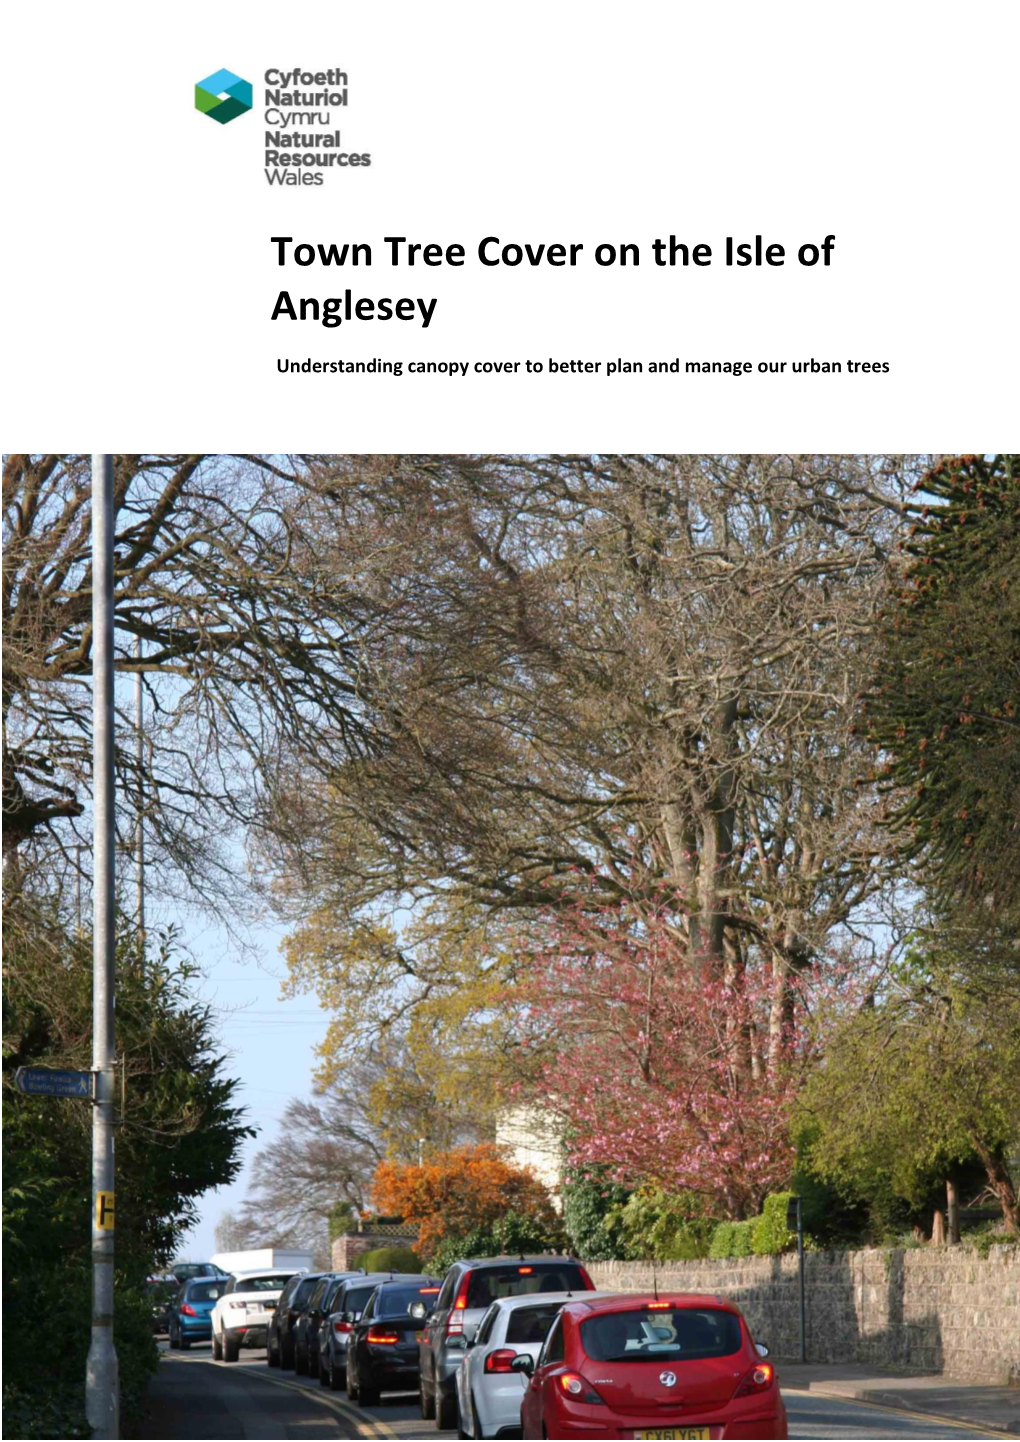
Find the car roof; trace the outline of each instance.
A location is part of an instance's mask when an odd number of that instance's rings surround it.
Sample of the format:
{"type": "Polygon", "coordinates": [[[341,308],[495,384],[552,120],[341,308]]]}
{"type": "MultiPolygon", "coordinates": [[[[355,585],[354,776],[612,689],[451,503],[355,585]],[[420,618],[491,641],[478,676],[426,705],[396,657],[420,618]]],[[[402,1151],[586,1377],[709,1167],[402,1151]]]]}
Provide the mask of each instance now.
{"type": "Polygon", "coordinates": [[[419,1283],[430,1286],[441,1287],[443,1278],[419,1274],[399,1275],[385,1278],[386,1280],[378,1283],[377,1290],[382,1290],[391,1284],[404,1288],[419,1283]]]}
{"type": "Polygon", "coordinates": [[[346,1285],[358,1285],[373,1284],[377,1286],[384,1283],[392,1281],[405,1282],[423,1280],[423,1274],[415,1273],[381,1272],[361,1275],[349,1278],[346,1285]]]}
{"type": "Polygon", "coordinates": [[[576,1296],[564,1309],[580,1321],[584,1316],[649,1308],[650,1304],[666,1304],[676,1309],[693,1309],[707,1306],[741,1315],[738,1307],[730,1301],[716,1294],[675,1292],[661,1289],[658,1293],[595,1293],[576,1296]]]}
{"type": "Polygon", "coordinates": [[[494,1299],[490,1305],[506,1310],[514,1310],[524,1307],[541,1305],[547,1303],[562,1303],[588,1299],[605,1295],[604,1293],[575,1291],[539,1292],[494,1299]]]}
{"type": "Polygon", "coordinates": [[[556,1254],[519,1255],[464,1259],[458,1261],[457,1265],[470,1267],[528,1265],[558,1263],[578,1266],[582,1265],[576,1257],[556,1254]]]}
{"type": "MultiPolygon", "coordinates": [[[[279,1276],[290,1280],[295,1274],[287,1268],[259,1268],[231,1273],[235,1280],[240,1281],[257,1277],[279,1276]]],[[[200,1281],[218,1280],[215,1278],[197,1278],[191,1280],[200,1281]]]]}

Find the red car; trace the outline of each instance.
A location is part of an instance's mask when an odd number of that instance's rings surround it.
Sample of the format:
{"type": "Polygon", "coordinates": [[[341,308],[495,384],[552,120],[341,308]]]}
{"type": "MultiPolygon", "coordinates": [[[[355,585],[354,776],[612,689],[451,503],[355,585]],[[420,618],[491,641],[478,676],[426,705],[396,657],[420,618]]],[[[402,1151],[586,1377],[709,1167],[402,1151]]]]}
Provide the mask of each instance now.
{"type": "Polygon", "coordinates": [[[786,1414],[773,1365],[764,1359],[765,1348],[757,1347],[737,1306],[717,1296],[693,1294],[661,1296],[620,1294],[568,1301],[553,1324],[537,1361],[522,1354],[509,1364],[530,1378],[522,1399],[523,1438],[712,1439],[785,1439],[788,1435],[786,1414]]]}

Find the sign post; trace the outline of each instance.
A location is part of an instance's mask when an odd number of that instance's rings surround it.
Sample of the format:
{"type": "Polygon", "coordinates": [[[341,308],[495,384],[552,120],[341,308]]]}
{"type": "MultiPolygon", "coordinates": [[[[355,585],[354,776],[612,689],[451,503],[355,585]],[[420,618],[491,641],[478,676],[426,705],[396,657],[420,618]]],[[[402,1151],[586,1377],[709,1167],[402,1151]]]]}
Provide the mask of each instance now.
{"type": "Polygon", "coordinates": [[[806,1334],[806,1300],[803,1214],[802,1199],[798,1194],[789,1199],[787,1210],[787,1229],[796,1231],[798,1256],[799,1290],[799,1331],[800,1353],[799,1359],[802,1363],[807,1361],[806,1334]]]}
{"type": "Polygon", "coordinates": [[[43,1067],[18,1067],[14,1079],[16,1089],[27,1095],[43,1095],[92,1099],[92,1073],[86,1072],[54,1069],[43,1067]]]}
{"type": "Polygon", "coordinates": [[[114,1020],[115,952],[114,701],[114,532],[113,457],[107,453],[92,455],[92,580],[93,752],[94,832],[93,863],[93,1071],[95,1079],[92,1144],[92,1229],[93,1290],[91,1335],[86,1374],[86,1414],[94,1438],[115,1439],[119,1436],[119,1376],[113,1337],[114,1305],[114,1090],[115,1039],[114,1020]]]}

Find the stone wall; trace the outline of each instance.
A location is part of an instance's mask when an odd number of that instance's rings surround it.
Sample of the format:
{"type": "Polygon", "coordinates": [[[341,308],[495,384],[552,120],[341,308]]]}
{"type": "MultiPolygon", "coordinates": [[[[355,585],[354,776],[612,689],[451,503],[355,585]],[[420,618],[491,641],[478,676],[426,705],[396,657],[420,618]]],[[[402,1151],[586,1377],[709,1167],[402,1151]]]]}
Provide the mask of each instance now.
{"type": "MultiPolygon", "coordinates": [[[[810,1253],[806,1255],[807,1355],[811,1362],[855,1362],[895,1370],[942,1373],[959,1379],[996,1385],[1020,1385],[1020,1248],[994,1247],[985,1261],[969,1248],[929,1248],[810,1253]]],[[[797,1255],[662,1263],[657,1268],[659,1292],[674,1290],[722,1293],[741,1306],[756,1340],[766,1343],[775,1358],[793,1360],[799,1353],[797,1255]]],[[[591,1263],[588,1268],[597,1288],[627,1291],[652,1290],[652,1265],[640,1262],[591,1263]]]]}

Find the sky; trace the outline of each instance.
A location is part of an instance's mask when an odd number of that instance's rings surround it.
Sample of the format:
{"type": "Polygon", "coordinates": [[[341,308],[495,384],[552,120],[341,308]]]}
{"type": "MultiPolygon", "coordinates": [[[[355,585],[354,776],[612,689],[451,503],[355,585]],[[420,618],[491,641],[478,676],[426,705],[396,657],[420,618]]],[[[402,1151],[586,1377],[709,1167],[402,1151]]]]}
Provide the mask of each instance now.
{"type": "Polygon", "coordinates": [[[218,1034],[227,1057],[224,1073],[241,1081],[237,1100],[248,1109],[248,1122],[259,1129],[259,1136],[243,1145],[243,1168],[234,1184],[208,1192],[199,1201],[200,1220],[180,1246],[178,1260],[207,1260],[216,1249],[215,1228],[224,1211],[235,1208],[245,1197],[251,1158],[277,1134],[279,1120],[288,1101],[297,1096],[311,1096],[314,1046],[323,1038],[329,1019],[312,996],[280,1000],[280,984],[286,969],[279,949],[287,928],[266,923],[249,933],[255,955],[246,949],[244,954],[223,927],[193,917],[184,927],[184,941],[203,973],[195,985],[196,994],[214,1007],[218,1034]]]}

